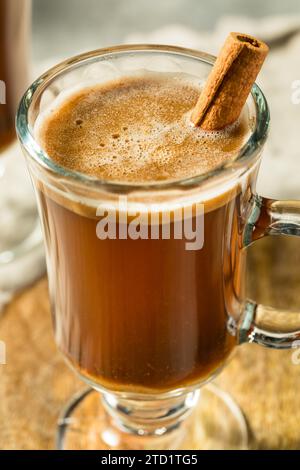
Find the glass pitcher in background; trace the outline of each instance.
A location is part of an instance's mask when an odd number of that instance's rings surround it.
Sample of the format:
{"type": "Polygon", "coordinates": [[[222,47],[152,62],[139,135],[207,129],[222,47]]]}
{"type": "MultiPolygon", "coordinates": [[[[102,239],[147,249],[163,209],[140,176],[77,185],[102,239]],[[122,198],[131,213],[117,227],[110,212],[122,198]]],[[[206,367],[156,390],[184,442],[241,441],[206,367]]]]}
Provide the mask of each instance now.
{"type": "Polygon", "coordinates": [[[0,307],[8,298],[12,291],[33,280],[43,268],[43,256],[40,231],[32,187],[16,141],[15,126],[15,115],[18,103],[29,82],[29,65],[31,18],[31,0],[0,0],[0,307]]]}

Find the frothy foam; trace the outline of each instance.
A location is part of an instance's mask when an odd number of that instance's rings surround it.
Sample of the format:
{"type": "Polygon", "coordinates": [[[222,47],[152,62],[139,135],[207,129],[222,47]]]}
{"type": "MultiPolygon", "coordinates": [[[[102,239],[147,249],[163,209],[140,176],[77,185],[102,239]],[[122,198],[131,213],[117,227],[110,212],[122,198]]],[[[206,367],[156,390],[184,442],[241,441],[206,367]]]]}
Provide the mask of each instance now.
{"type": "Polygon", "coordinates": [[[249,135],[250,131],[246,112],[233,126],[219,132],[206,132],[190,125],[190,114],[198,98],[200,89],[192,78],[182,74],[157,73],[149,75],[122,78],[105,84],[87,87],[75,92],[46,111],[38,121],[35,131],[36,136],[42,147],[53,160],[64,167],[106,180],[139,183],[177,180],[205,173],[228,161],[233,160],[249,135]]]}

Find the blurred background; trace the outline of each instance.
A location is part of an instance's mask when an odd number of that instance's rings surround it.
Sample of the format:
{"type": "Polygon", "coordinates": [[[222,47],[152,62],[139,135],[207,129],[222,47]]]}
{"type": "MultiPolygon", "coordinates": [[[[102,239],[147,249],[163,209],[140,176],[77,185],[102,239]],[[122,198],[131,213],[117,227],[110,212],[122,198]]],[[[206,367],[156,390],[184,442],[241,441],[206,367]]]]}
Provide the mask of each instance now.
{"type": "Polygon", "coordinates": [[[228,0],[224,1],[214,0],[100,0],[34,0],[34,58],[42,61],[45,57],[58,55],[67,56],[85,50],[121,43],[131,34],[137,32],[149,33],[153,30],[172,24],[179,24],[197,31],[214,29],[221,18],[226,15],[241,15],[258,19],[269,15],[300,14],[300,0],[253,0],[249,1],[241,0],[228,0]]]}
{"type": "Polygon", "coordinates": [[[33,0],[33,46],[34,76],[63,59],[81,52],[115,44],[145,42],[180,45],[203,50],[216,55],[229,31],[239,31],[252,34],[267,42],[272,50],[258,78],[258,84],[262,86],[271,108],[272,123],[270,136],[265,151],[258,183],[258,190],[268,197],[285,198],[300,198],[300,191],[298,177],[300,173],[300,162],[298,146],[298,124],[300,116],[300,105],[296,106],[292,101],[293,86],[300,77],[300,0],[250,0],[227,0],[222,2],[217,0],[66,0],[33,0]]]}

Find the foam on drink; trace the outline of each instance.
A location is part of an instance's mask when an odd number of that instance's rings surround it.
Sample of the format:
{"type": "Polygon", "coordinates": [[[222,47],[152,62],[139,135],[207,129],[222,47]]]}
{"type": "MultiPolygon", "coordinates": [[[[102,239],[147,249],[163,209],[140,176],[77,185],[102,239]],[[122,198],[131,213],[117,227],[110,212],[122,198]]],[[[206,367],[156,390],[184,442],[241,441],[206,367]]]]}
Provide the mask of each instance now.
{"type": "Polygon", "coordinates": [[[235,124],[221,131],[208,132],[192,126],[190,122],[190,115],[198,99],[200,87],[192,76],[186,74],[156,73],[144,73],[126,77],[103,84],[84,87],[53,103],[40,117],[36,124],[35,133],[38,140],[51,159],[63,166],[104,180],[139,183],[177,180],[202,174],[236,158],[241,147],[249,136],[250,129],[246,110],[235,124]]]}

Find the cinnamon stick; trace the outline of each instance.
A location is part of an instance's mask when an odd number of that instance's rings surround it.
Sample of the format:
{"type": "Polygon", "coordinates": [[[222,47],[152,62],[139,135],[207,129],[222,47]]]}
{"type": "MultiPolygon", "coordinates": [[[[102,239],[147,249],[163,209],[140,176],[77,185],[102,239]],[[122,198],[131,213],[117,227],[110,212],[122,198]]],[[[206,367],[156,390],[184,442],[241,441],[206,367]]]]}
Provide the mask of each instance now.
{"type": "Polygon", "coordinates": [[[210,131],[221,129],[237,120],[240,114],[262,65],[269,50],[268,46],[263,42],[251,36],[244,34],[231,32],[227,38],[213,67],[191,116],[191,120],[194,125],[210,131]]]}

